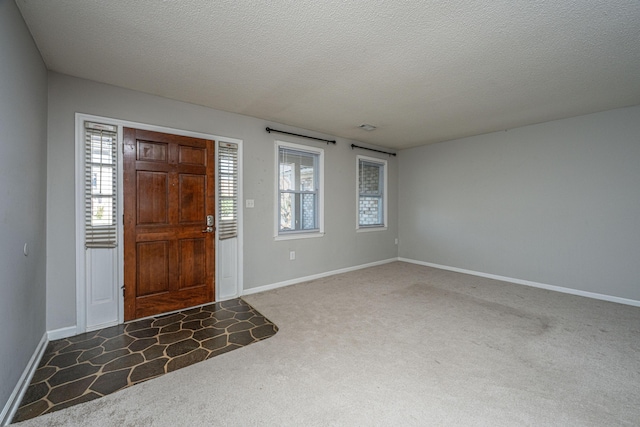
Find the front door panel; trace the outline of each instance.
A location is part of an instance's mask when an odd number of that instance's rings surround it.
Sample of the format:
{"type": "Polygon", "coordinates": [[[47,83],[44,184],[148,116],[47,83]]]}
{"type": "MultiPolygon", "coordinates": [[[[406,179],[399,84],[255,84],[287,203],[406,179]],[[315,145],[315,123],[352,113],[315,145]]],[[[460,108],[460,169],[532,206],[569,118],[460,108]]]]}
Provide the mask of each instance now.
{"type": "Polygon", "coordinates": [[[125,321],[206,303],[214,301],[215,254],[214,227],[207,228],[207,215],[215,214],[214,151],[214,141],[148,131],[124,128],[124,155],[125,309],[125,321]]]}

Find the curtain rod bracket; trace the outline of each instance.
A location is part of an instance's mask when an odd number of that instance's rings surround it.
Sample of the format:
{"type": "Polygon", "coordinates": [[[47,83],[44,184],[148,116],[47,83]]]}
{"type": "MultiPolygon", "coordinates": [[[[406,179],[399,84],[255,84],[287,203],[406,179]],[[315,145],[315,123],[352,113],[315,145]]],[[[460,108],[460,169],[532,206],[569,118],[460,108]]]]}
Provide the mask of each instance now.
{"type": "Polygon", "coordinates": [[[303,135],[289,132],[281,131],[273,129],[266,127],[266,131],[269,133],[274,132],[284,134],[301,137],[320,141],[325,142],[328,144],[331,143],[335,145],[337,141],[333,140],[330,140],[319,138],[303,135]]]}

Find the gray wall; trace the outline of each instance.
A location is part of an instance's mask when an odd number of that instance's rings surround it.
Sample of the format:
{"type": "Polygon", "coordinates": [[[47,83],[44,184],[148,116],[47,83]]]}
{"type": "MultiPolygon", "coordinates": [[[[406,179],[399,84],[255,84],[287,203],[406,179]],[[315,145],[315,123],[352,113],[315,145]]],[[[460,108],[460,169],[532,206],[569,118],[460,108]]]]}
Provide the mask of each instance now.
{"type": "MultiPolygon", "coordinates": [[[[78,112],[192,131],[244,139],[244,199],[255,199],[255,209],[244,209],[244,289],[248,289],[339,269],[396,257],[397,217],[397,164],[395,158],[389,158],[390,219],[388,231],[356,233],[356,151],[350,149],[351,141],[339,139],[336,146],[293,137],[266,133],[265,127],[270,126],[294,132],[312,134],[308,131],[288,127],[245,116],[223,112],[50,72],[49,78],[48,185],[47,312],[47,329],[52,330],[75,325],[75,277],[74,174],[74,114],[78,112]],[[274,242],[275,139],[325,148],[325,236],[321,238],[274,242]],[[289,250],[296,250],[296,261],[289,261],[289,250]]],[[[330,138],[313,132],[314,136],[330,138]]]]}
{"type": "Polygon", "coordinates": [[[0,0],[0,283],[0,411],[4,406],[45,331],[45,251],[46,161],[47,71],[14,1],[0,0]],[[23,249],[25,242],[28,246],[29,254],[25,257],[23,249]]]}
{"type": "Polygon", "coordinates": [[[399,154],[399,212],[400,236],[399,255],[405,258],[618,297],[640,300],[640,106],[636,106],[436,144],[403,151],[399,154]]]}

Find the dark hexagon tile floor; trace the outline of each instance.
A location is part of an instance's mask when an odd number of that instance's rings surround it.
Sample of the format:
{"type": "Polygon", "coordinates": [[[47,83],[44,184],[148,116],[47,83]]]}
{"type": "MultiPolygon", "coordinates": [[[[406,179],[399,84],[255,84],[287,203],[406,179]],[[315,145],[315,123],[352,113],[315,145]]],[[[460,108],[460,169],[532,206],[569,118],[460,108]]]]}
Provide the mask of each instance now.
{"type": "Polygon", "coordinates": [[[50,342],[12,422],[18,422],[84,402],[95,399],[141,382],[273,336],[279,328],[240,298],[170,314],[141,320],[50,342]]]}

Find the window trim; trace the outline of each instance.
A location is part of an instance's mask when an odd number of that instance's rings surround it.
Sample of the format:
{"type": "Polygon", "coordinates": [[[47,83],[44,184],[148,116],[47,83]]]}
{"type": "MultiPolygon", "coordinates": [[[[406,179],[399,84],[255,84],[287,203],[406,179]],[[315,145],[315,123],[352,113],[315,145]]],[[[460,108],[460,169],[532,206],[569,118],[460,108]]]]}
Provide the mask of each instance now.
{"type": "Polygon", "coordinates": [[[324,237],[324,149],[277,140],[275,142],[275,173],[274,224],[274,240],[287,240],[324,237]],[[280,222],[280,213],[279,208],[280,202],[279,163],[279,152],[281,147],[306,153],[312,154],[318,156],[318,169],[317,173],[318,189],[318,228],[310,231],[301,230],[289,231],[281,233],[279,228],[280,222]]]}
{"type": "Polygon", "coordinates": [[[355,211],[356,223],[356,232],[361,232],[384,231],[388,229],[388,161],[383,159],[360,155],[356,155],[356,160],[355,179],[356,207],[355,211]],[[360,224],[360,173],[359,175],[361,161],[378,164],[383,167],[383,189],[382,196],[383,224],[379,225],[372,225],[368,226],[360,224]]]}

